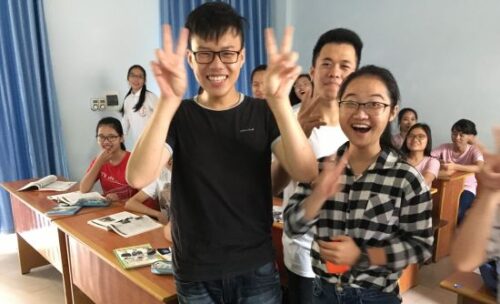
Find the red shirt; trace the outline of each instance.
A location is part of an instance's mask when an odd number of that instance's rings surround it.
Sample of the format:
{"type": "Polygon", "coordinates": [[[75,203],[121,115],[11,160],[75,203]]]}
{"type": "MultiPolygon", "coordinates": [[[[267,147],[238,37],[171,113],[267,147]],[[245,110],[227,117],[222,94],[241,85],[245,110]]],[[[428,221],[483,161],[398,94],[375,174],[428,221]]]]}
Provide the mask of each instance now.
{"type": "MultiPolygon", "coordinates": [[[[137,190],[130,187],[126,181],[125,175],[128,162],[130,155],[130,151],[125,151],[125,155],[119,164],[113,165],[108,162],[103,165],[100,169],[98,177],[95,181],[99,180],[105,196],[110,193],[116,193],[120,199],[127,199],[134,195],[134,194],[138,192],[137,190]]],[[[96,159],[94,159],[91,163],[87,171],[92,167],[96,159]]]]}

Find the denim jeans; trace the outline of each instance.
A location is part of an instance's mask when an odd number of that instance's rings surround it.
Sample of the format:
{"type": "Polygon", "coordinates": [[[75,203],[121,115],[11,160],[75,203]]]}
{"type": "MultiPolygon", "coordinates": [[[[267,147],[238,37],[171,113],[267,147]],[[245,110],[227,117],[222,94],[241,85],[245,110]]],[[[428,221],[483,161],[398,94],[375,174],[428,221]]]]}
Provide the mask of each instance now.
{"type": "Polygon", "coordinates": [[[320,304],[326,303],[333,304],[400,304],[401,300],[393,293],[385,293],[381,291],[373,289],[355,288],[347,286],[343,286],[341,291],[337,291],[336,285],[327,282],[316,277],[313,282],[313,303],[320,304]]]}
{"type": "Polygon", "coordinates": [[[195,282],[182,280],[176,277],[177,296],[179,303],[200,304],[220,303],[263,304],[280,304],[282,299],[279,276],[279,274],[274,263],[268,263],[246,273],[215,280],[195,282]]]}
{"type": "Polygon", "coordinates": [[[465,190],[461,193],[459,201],[459,208],[457,218],[457,224],[461,224],[461,223],[464,218],[466,213],[471,206],[475,198],[475,195],[471,192],[467,190],[465,190]]]}

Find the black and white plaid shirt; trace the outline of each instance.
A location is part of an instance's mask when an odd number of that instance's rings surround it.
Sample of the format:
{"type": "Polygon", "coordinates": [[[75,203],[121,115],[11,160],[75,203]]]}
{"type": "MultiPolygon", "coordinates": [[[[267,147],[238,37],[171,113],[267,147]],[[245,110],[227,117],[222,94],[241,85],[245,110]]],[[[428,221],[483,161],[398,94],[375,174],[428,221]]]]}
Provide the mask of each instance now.
{"type": "MultiPolygon", "coordinates": [[[[386,292],[399,293],[397,281],[406,266],[413,263],[420,263],[430,258],[433,241],[432,220],[432,203],[429,190],[422,177],[415,168],[401,160],[393,151],[383,148],[377,160],[359,177],[355,177],[348,164],[341,178],[342,190],[325,202],[316,219],[306,223],[304,219],[303,201],[312,191],[308,184],[300,184],[284,213],[285,233],[291,237],[305,233],[311,226],[315,226],[315,240],[312,245],[311,255],[313,271],[321,278],[335,284],[340,280],[342,284],[347,284],[352,287],[373,288],[386,292]],[[388,264],[381,266],[370,266],[354,265],[351,270],[340,277],[327,273],[325,264],[320,258],[317,240],[326,240],[339,235],[349,235],[359,247],[380,247],[385,249],[388,264]]],[[[343,154],[347,146],[347,144],[338,149],[338,156],[343,154]]]]}

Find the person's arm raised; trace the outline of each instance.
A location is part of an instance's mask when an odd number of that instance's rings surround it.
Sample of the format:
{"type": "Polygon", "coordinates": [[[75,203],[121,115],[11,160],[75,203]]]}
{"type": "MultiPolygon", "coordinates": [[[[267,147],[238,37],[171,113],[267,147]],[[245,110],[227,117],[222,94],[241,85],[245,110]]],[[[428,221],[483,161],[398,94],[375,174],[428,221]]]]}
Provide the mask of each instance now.
{"type": "Polygon", "coordinates": [[[293,34],[293,29],[287,26],[280,49],[278,49],[272,29],[266,29],[265,35],[268,64],[266,71],[265,84],[265,91],[267,102],[275,118],[281,134],[281,139],[273,146],[273,152],[289,174],[293,180],[308,182],[312,180],[317,174],[317,163],[312,149],[302,129],[297,120],[294,116],[289,99],[289,93],[293,85],[293,83],[300,73],[300,66],[297,65],[298,54],[291,50],[293,34]]]}
{"type": "Polygon", "coordinates": [[[126,178],[130,186],[137,189],[141,189],[158,176],[162,166],[170,157],[170,153],[165,146],[165,141],[171,121],[180,104],[187,87],[187,79],[185,67],[185,60],[188,38],[188,29],[181,29],[177,46],[173,44],[171,29],[169,25],[165,25],[163,35],[163,48],[156,51],[156,61],[152,61],[152,69],[161,92],[158,104],[136,144],[132,152],[127,168],[126,178]]]}
{"type": "Polygon", "coordinates": [[[478,175],[479,187],[478,195],[471,208],[464,219],[464,221],[458,229],[455,239],[452,245],[451,255],[451,259],[456,268],[460,271],[471,271],[484,262],[487,257],[487,245],[492,232],[495,218],[500,202],[500,130],[498,127],[494,132],[497,154],[489,153],[484,147],[480,146],[485,160],[485,163],[478,175]]]}

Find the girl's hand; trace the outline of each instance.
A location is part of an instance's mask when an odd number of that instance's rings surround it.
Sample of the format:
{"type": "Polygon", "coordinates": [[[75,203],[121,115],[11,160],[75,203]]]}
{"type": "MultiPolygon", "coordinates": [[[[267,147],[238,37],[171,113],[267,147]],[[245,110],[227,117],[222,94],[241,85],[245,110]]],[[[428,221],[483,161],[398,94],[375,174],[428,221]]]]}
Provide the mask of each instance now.
{"type": "Polygon", "coordinates": [[[355,265],[359,258],[361,254],[361,250],[350,236],[341,235],[335,237],[330,241],[318,241],[319,246],[320,250],[320,256],[329,261],[335,264],[342,265],[347,265],[351,266],[355,265]]]}
{"type": "Polygon", "coordinates": [[[289,103],[289,94],[292,87],[301,70],[300,66],[297,65],[298,53],[291,50],[293,38],[293,27],[286,27],[280,49],[278,49],[275,37],[272,29],[269,28],[265,30],[265,40],[268,62],[268,66],[266,70],[265,83],[265,95],[270,107],[272,108],[280,103],[287,102],[289,103]]]}
{"type": "Polygon", "coordinates": [[[96,163],[100,166],[101,166],[110,161],[112,157],[112,152],[108,149],[103,149],[97,157],[95,163],[96,163]]]}
{"type": "Polygon", "coordinates": [[[332,159],[328,160],[328,159],[323,162],[323,169],[316,180],[312,182],[313,192],[318,195],[325,200],[334,195],[339,191],[341,186],[340,181],[340,177],[344,171],[347,165],[350,152],[348,148],[339,160],[332,159]]]}
{"type": "Polygon", "coordinates": [[[180,31],[179,39],[176,46],[174,45],[170,25],[163,25],[163,49],[156,49],[156,56],[157,60],[152,62],[151,64],[154,75],[161,91],[161,100],[172,98],[181,101],[185,93],[187,86],[187,79],[185,67],[185,60],[188,38],[188,30],[184,28],[180,31]]]}

